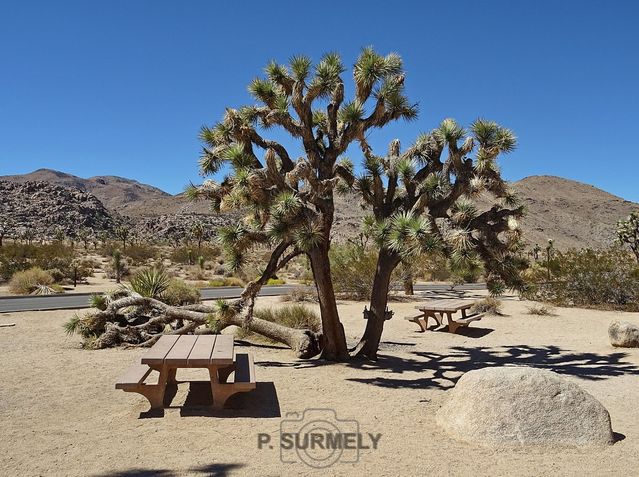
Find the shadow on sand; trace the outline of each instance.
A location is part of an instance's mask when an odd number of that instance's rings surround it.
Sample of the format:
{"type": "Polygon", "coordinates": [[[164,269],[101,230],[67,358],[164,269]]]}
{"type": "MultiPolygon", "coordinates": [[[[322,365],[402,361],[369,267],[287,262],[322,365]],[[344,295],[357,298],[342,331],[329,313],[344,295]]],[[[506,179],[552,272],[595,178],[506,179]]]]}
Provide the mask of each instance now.
{"type": "MultiPolygon", "coordinates": [[[[172,401],[177,393],[177,386],[167,386],[165,396],[164,405],[166,409],[179,409],[182,417],[202,416],[232,418],[236,417],[261,418],[270,418],[281,417],[280,405],[276,390],[273,382],[257,382],[255,390],[245,393],[239,393],[230,397],[222,410],[214,410],[211,406],[213,402],[209,381],[190,381],[178,383],[182,386],[189,385],[189,390],[182,406],[173,406],[172,401]]],[[[165,408],[156,410],[151,410],[140,413],[140,419],[165,417],[165,408]]]]}
{"type": "Polygon", "coordinates": [[[198,474],[209,477],[223,477],[229,475],[229,472],[244,467],[244,464],[238,463],[220,464],[222,463],[215,463],[202,466],[194,467],[184,471],[176,471],[164,469],[148,469],[134,468],[122,471],[118,471],[100,474],[94,474],[94,477],[175,477],[182,475],[186,472],[197,475],[198,474]]]}
{"type": "MultiPolygon", "coordinates": [[[[622,352],[615,352],[608,354],[600,354],[588,352],[577,352],[554,346],[535,346],[523,345],[488,347],[468,347],[458,346],[450,348],[450,352],[442,354],[432,352],[410,351],[408,357],[400,357],[389,355],[380,355],[378,361],[351,361],[345,365],[362,370],[379,371],[378,376],[347,378],[349,381],[389,388],[412,388],[419,389],[432,388],[447,389],[453,386],[462,375],[469,371],[486,367],[510,365],[529,366],[550,370],[562,374],[590,380],[600,380],[623,375],[639,375],[639,367],[625,359],[629,354],[622,352]],[[423,377],[405,377],[404,373],[419,372],[423,377]]],[[[330,365],[320,360],[311,360],[289,363],[263,361],[256,364],[268,367],[281,367],[306,368],[330,365]]]]}

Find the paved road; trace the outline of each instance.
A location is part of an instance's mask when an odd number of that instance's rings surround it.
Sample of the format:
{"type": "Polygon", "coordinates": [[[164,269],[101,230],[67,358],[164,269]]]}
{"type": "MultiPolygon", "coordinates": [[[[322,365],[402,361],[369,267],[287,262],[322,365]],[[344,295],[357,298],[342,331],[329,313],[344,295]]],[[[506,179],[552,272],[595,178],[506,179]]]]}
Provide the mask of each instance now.
{"type": "MultiPolygon", "coordinates": [[[[90,293],[81,293],[71,294],[40,296],[0,297],[0,313],[27,311],[35,311],[65,309],[76,309],[87,308],[90,293]]],[[[201,288],[202,299],[207,300],[222,298],[237,298],[243,289],[238,287],[220,287],[216,288],[201,288]]],[[[292,290],[299,287],[299,285],[282,285],[280,286],[266,286],[261,289],[260,296],[276,296],[288,293],[292,290]]],[[[415,285],[415,291],[443,291],[451,289],[448,285],[415,285]]],[[[455,290],[478,290],[486,288],[484,284],[467,284],[455,287],[455,290]]]]}

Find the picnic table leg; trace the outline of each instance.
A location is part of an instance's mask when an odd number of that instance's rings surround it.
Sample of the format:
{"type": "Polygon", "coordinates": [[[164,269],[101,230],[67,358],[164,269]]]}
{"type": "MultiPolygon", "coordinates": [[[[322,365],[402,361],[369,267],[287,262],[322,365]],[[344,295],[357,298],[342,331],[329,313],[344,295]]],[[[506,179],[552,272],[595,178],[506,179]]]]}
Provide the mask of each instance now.
{"type": "MultiPolygon", "coordinates": [[[[223,409],[226,400],[233,394],[237,392],[233,386],[220,381],[219,374],[219,367],[208,367],[211,383],[211,388],[213,400],[213,408],[217,410],[223,409]]],[[[228,377],[227,373],[226,377],[228,377]]]]}
{"type": "Polygon", "coordinates": [[[177,368],[172,368],[168,370],[167,377],[167,384],[177,384],[176,377],[177,368]]]}
{"type": "Polygon", "coordinates": [[[141,387],[136,391],[146,397],[149,402],[152,409],[159,409],[163,408],[165,390],[169,374],[169,370],[167,366],[163,366],[158,369],[160,374],[156,385],[151,385],[141,384],[141,387]]]}
{"type": "Polygon", "coordinates": [[[235,370],[235,365],[230,365],[230,366],[218,369],[218,378],[220,383],[226,383],[228,378],[235,370]]]}
{"type": "Polygon", "coordinates": [[[448,326],[449,332],[455,334],[457,330],[461,325],[457,323],[453,320],[452,313],[448,312],[447,311],[448,326]]]}

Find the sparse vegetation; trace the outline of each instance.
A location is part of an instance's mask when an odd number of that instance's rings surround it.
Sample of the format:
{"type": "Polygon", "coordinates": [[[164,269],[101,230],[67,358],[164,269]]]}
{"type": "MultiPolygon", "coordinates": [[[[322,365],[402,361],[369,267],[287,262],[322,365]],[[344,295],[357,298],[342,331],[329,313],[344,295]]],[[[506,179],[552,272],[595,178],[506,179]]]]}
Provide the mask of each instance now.
{"type": "Polygon", "coordinates": [[[639,211],[634,211],[624,220],[620,220],[617,225],[617,238],[620,244],[629,246],[634,255],[638,264],[639,262],[639,211]]]}
{"type": "Polygon", "coordinates": [[[244,286],[244,282],[240,278],[234,277],[225,277],[221,278],[216,278],[209,281],[208,284],[211,287],[240,287],[244,286]]]}
{"type": "Polygon", "coordinates": [[[629,252],[618,248],[612,248],[607,250],[574,250],[563,253],[555,251],[552,280],[548,281],[530,281],[523,296],[531,300],[547,302],[559,306],[596,307],[629,311],[639,311],[639,267],[629,252]]]}
{"type": "Polygon", "coordinates": [[[555,316],[555,308],[551,305],[540,303],[542,304],[534,304],[527,307],[527,314],[543,316],[555,316]]]}
{"type": "Polygon", "coordinates": [[[139,265],[147,263],[150,260],[158,258],[158,249],[153,246],[139,242],[134,244],[131,244],[125,249],[124,254],[130,260],[133,265],[139,265]]]}
{"type": "MultiPolygon", "coordinates": [[[[294,329],[305,330],[310,330],[314,332],[319,332],[321,328],[321,321],[317,313],[305,306],[296,304],[274,308],[270,308],[258,309],[254,311],[254,316],[260,319],[294,329]]],[[[241,327],[236,336],[243,339],[255,334],[241,327]]]]}
{"type": "Polygon", "coordinates": [[[487,313],[497,315],[502,315],[502,302],[498,299],[494,297],[486,297],[486,298],[476,301],[471,309],[471,313],[487,313]]]}
{"type": "Polygon", "coordinates": [[[173,278],[170,281],[168,286],[162,295],[162,300],[169,305],[175,306],[179,306],[193,304],[200,302],[201,295],[200,290],[196,287],[188,284],[180,279],[173,278]]]}
{"type": "MultiPolygon", "coordinates": [[[[377,252],[371,247],[364,247],[358,244],[333,245],[330,252],[331,270],[335,291],[343,297],[358,300],[366,300],[370,299],[377,265],[377,252]]],[[[395,275],[390,287],[394,288],[401,285],[401,277],[395,275]]]]}
{"type": "MultiPolygon", "coordinates": [[[[173,249],[168,257],[174,263],[187,265],[191,265],[194,263],[195,257],[192,247],[184,246],[173,249]]],[[[215,260],[220,254],[220,250],[216,247],[201,245],[196,255],[203,258],[205,262],[215,260]]]]}
{"type": "Polygon", "coordinates": [[[40,290],[41,294],[45,294],[43,289],[40,287],[52,287],[54,280],[50,273],[43,270],[39,267],[34,267],[27,270],[16,272],[9,283],[9,288],[12,293],[17,294],[30,294],[36,291],[40,290]]]}
{"type": "Polygon", "coordinates": [[[317,302],[318,300],[316,291],[313,289],[300,287],[294,289],[287,294],[281,295],[280,300],[286,302],[317,302]]]}

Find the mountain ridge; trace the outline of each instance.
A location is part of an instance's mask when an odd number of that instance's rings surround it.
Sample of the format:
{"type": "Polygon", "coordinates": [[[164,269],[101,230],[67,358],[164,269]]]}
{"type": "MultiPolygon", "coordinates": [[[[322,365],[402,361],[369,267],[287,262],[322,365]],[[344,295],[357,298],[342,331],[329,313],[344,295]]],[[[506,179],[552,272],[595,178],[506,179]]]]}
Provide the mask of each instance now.
{"type": "MultiPolygon", "coordinates": [[[[553,239],[557,248],[563,249],[584,247],[597,248],[608,246],[614,242],[616,222],[625,217],[632,211],[639,209],[639,205],[591,185],[570,179],[548,175],[533,175],[511,183],[511,187],[516,191],[526,206],[527,214],[520,222],[526,240],[531,246],[537,244],[544,246],[549,238],[553,239]]],[[[43,168],[27,174],[0,176],[0,181],[24,183],[33,181],[51,183],[55,185],[74,188],[94,195],[109,211],[139,221],[151,222],[153,217],[172,217],[172,222],[179,222],[179,217],[192,216],[207,216],[207,222],[213,218],[207,203],[190,203],[182,194],[172,195],[154,186],[123,177],[106,175],[86,179],[60,171],[43,168]]],[[[339,238],[352,237],[358,233],[361,219],[367,213],[350,197],[336,197],[335,235],[339,238]]]]}

